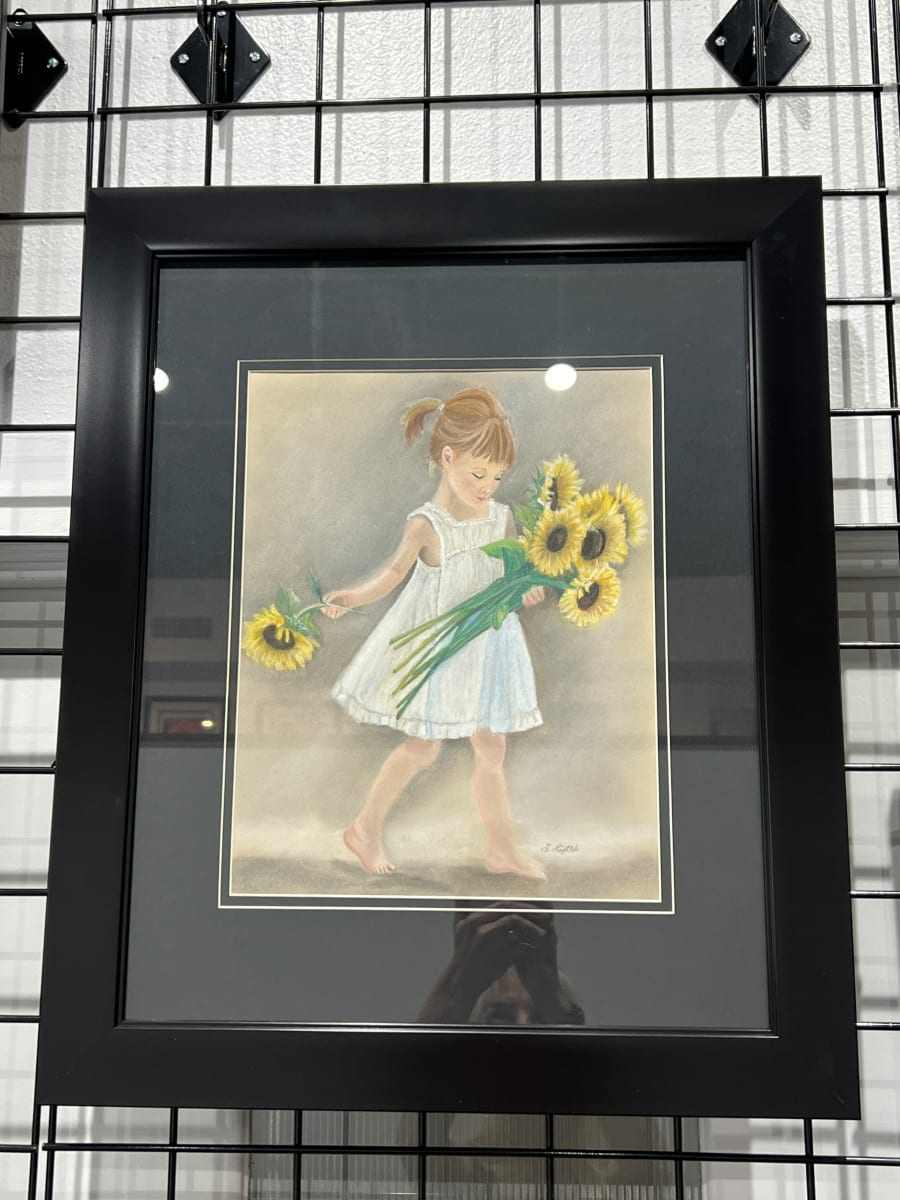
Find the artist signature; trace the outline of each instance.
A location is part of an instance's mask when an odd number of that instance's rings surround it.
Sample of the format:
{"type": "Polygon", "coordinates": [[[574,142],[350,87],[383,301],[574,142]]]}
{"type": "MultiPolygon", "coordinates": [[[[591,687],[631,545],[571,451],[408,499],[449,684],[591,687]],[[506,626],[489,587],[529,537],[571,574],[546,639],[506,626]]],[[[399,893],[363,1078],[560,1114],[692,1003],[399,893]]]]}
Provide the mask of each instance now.
{"type": "Polygon", "coordinates": [[[545,843],[541,848],[541,853],[545,854],[552,853],[563,855],[571,853],[575,853],[579,851],[579,847],[577,844],[565,843],[545,843]]]}

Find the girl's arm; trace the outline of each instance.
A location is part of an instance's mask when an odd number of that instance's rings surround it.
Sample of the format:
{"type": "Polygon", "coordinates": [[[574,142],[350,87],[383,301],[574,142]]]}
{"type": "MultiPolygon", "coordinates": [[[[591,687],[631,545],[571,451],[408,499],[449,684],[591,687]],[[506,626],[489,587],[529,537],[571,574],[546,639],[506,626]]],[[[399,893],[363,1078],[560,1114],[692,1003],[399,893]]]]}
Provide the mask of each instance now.
{"type": "Polygon", "coordinates": [[[370,577],[348,588],[331,591],[324,596],[325,605],[332,604],[342,607],[325,607],[322,611],[324,615],[336,619],[342,615],[342,609],[360,607],[378,600],[389,594],[404,580],[423,549],[433,549],[432,542],[437,539],[429,522],[424,517],[416,516],[407,522],[400,542],[392,554],[370,577]]]}

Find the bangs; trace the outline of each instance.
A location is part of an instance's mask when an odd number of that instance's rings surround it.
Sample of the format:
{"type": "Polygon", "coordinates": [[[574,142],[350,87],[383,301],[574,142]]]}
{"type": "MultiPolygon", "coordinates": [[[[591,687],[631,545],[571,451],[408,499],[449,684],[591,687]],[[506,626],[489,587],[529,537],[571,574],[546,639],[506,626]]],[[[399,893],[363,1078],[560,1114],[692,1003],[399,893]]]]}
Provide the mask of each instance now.
{"type": "Polygon", "coordinates": [[[507,421],[494,417],[479,432],[477,437],[465,449],[475,456],[483,457],[506,468],[511,467],[515,462],[517,454],[515,440],[507,421]]]}

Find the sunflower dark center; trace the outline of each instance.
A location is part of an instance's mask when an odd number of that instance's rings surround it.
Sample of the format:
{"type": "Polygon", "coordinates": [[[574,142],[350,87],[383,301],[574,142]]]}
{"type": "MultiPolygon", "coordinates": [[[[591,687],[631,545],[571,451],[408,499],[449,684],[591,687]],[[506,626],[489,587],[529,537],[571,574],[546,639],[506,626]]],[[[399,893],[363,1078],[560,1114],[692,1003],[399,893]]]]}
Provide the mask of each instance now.
{"type": "Polygon", "coordinates": [[[296,642],[296,638],[293,632],[287,627],[270,624],[262,631],[262,636],[267,645],[276,650],[289,650],[293,648],[296,642]]]}
{"type": "Polygon", "coordinates": [[[549,490],[549,506],[552,511],[558,510],[559,506],[559,485],[557,477],[552,477],[550,481],[549,490]]]}
{"type": "Polygon", "coordinates": [[[592,528],[588,531],[583,541],[581,554],[584,559],[591,560],[598,558],[603,554],[607,543],[607,535],[603,530],[592,528]]]}
{"type": "Polygon", "coordinates": [[[600,584],[596,581],[591,583],[590,587],[579,596],[576,603],[578,608],[582,611],[588,611],[593,607],[597,600],[600,592],[600,584]]]}
{"type": "Polygon", "coordinates": [[[569,532],[565,525],[558,525],[552,529],[547,538],[546,543],[547,549],[552,553],[558,553],[565,547],[569,537],[569,532]]]}

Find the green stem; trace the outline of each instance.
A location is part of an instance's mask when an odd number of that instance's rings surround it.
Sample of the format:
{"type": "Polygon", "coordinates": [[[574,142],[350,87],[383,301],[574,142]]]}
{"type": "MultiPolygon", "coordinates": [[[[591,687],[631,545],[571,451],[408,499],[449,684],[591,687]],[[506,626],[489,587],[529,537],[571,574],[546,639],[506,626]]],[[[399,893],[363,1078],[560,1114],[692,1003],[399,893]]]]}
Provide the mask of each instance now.
{"type": "Polygon", "coordinates": [[[449,624],[431,633],[420,642],[413,651],[393,667],[393,673],[395,674],[401,670],[420,654],[424,652],[435,640],[440,638],[448,633],[451,627],[452,623],[447,623],[449,624]]]}
{"type": "Polygon", "coordinates": [[[443,615],[445,619],[443,625],[439,616],[392,640],[393,645],[402,644],[439,624],[438,628],[395,668],[395,672],[414,662],[411,668],[392,692],[393,697],[407,691],[398,704],[398,716],[402,714],[438,668],[473,640],[492,627],[492,616],[497,607],[509,604],[511,612],[518,609],[525,594],[534,587],[545,586],[559,592],[568,585],[569,577],[553,578],[532,568],[510,577],[505,575],[443,615]]]}

